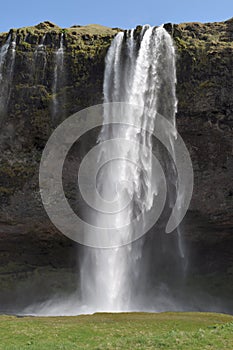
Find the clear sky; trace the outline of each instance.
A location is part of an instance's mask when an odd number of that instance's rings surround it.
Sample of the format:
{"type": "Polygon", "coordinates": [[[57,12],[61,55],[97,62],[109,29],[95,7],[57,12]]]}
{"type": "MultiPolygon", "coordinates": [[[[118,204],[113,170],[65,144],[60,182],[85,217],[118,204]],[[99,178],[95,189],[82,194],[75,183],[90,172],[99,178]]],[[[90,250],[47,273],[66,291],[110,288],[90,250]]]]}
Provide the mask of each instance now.
{"type": "Polygon", "coordinates": [[[45,0],[4,0],[1,2],[0,23],[0,32],[7,31],[11,28],[15,28],[37,24],[42,21],[49,20],[64,28],[77,24],[85,25],[86,24],[96,23],[112,27],[131,28],[139,24],[145,24],[158,25],[169,22],[177,23],[194,21],[209,22],[225,20],[233,17],[233,0],[135,0],[45,0]]]}

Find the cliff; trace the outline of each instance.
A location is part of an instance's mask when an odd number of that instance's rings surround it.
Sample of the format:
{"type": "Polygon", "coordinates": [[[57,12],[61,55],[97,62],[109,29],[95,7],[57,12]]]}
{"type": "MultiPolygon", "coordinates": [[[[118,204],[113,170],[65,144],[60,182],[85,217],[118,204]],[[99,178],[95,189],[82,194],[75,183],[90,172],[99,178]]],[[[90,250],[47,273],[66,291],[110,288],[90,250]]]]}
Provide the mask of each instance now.
{"type": "MultiPolygon", "coordinates": [[[[1,82],[1,103],[7,99],[7,107],[0,110],[1,125],[0,138],[1,163],[0,172],[0,230],[1,252],[0,259],[2,266],[0,271],[3,299],[9,288],[19,288],[20,279],[25,290],[24,280],[29,276],[35,285],[34,289],[43,280],[49,292],[61,286],[65,272],[67,280],[71,275],[72,283],[77,283],[73,273],[76,262],[76,245],[58,233],[48,219],[41,203],[38,184],[38,168],[43,148],[53,129],[65,118],[82,109],[102,102],[102,93],[104,66],[104,59],[108,48],[119,29],[111,29],[97,25],[79,26],[63,29],[49,22],[45,22],[36,26],[11,30],[10,34],[16,45],[9,52],[1,73],[8,78],[1,82]],[[55,83],[57,52],[63,39],[64,62],[62,74],[55,83]],[[47,286],[51,275],[54,282],[47,286]]],[[[165,27],[173,37],[177,48],[177,84],[178,108],[177,121],[178,129],[188,147],[193,163],[195,179],[194,191],[189,214],[184,224],[184,233],[192,263],[190,269],[204,278],[216,272],[216,279],[224,271],[226,279],[232,278],[233,261],[231,255],[233,241],[230,235],[233,223],[233,140],[232,136],[233,120],[233,55],[233,20],[220,23],[191,23],[175,25],[166,24],[165,27]]],[[[0,48],[7,41],[8,33],[2,33],[0,37],[0,48]]],[[[232,286],[227,286],[227,294],[232,293],[232,286]]]]}

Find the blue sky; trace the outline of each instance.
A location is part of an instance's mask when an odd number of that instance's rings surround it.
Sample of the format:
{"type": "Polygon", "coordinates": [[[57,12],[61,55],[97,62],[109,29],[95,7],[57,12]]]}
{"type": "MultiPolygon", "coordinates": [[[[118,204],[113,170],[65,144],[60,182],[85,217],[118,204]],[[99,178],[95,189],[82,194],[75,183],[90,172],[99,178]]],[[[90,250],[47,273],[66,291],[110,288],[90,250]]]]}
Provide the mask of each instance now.
{"type": "Polygon", "coordinates": [[[36,24],[45,20],[49,20],[62,27],[68,27],[75,24],[79,24],[83,25],[92,23],[96,23],[112,27],[131,28],[139,24],[146,24],[157,25],[168,22],[176,23],[193,21],[208,22],[225,20],[233,17],[233,0],[139,0],[98,0],[95,1],[91,0],[41,0],[37,1],[29,0],[10,0],[1,2],[0,27],[0,32],[7,31],[11,28],[16,28],[36,24]]]}

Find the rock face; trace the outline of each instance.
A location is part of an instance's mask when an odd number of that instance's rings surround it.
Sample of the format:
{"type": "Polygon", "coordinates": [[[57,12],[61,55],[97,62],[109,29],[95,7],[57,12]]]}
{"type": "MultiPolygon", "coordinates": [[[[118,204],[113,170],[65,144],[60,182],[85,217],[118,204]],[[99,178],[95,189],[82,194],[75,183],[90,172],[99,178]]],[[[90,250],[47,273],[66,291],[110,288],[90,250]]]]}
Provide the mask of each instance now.
{"type": "Polygon", "coordinates": [[[232,69],[233,57],[233,21],[231,20],[223,23],[203,24],[196,23],[179,25],[174,27],[174,36],[178,49],[178,81],[177,90],[179,102],[178,124],[179,130],[189,146],[195,172],[195,187],[191,209],[197,210],[214,222],[232,222],[232,211],[233,207],[232,188],[233,162],[232,145],[233,111],[233,98],[232,94],[233,84],[233,73],[232,69]]]}
{"type": "MultiPolygon", "coordinates": [[[[84,27],[78,27],[63,30],[49,22],[45,22],[34,27],[11,31],[12,38],[16,37],[16,52],[13,75],[10,90],[10,99],[6,113],[1,113],[1,139],[0,148],[2,152],[0,177],[1,181],[0,195],[3,205],[0,216],[2,221],[14,220],[19,221],[24,218],[40,217],[41,215],[40,200],[38,196],[38,166],[42,151],[53,129],[66,117],[86,107],[102,102],[102,90],[104,66],[104,57],[113,37],[118,31],[96,25],[84,27]],[[64,37],[64,54],[63,81],[59,82],[58,90],[54,92],[55,67],[56,51],[59,47],[62,33],[64,37]],[[52,110],[55,96],[58,101],[59,107],[58,116],[54,117],[52,110]]],[[[7,33],[1,37],[0,45],[6,41],[7,33]]],[[[10,60],[10,51],[6,59],[10,60]]],[[[3,68],[7,71],[7,63],[3,68]]]]}
{"type": "MultiPolygon", "coordinates": [[[[72,114],[82,109],[102,102],[102,92],[105,54],[113,38],[119,30],[93,25],[83,27],[78,25],[63,30],[51,22],[45,22],[33,27],[29,27],[9,31],[16,44],[16,49],[11,79],[7,83],[7,109],[1,109],[0,118],[1,125],[0,138],[1,163],[0,170],[0,232],[1,248],[0,293],[2,310],[9,300],[6,296],[9,290],[17,287],[14,297],[21,293],[25,288],[24,280],[36,281],[30,291],[30,295],[42,282],[47,295],[62,287],[63,275],[70,276],[71,286],[78,281],[73,272],[76,264],[76,245],[57,232],[47,217],[40,200],[38,181],[38,168],[43,149],[53,129],[63,120],[72,114]],[[62,78],[54,92],[55,60],[62,36],[64,43],[64,64],[62,78]],[[54,98],[57,102],[59,113],[54,117],[53,112],[54,98]]],[[[189,214],[184,224],[184,233],[190,256],[190,270],[198,277],[190,282],[195,284],[198,278],[204,280],[209,276],[219,283],[218,277],[224,272],[227,281],[226,294],[232,293],[233,262],[231,257],[233,217],[233,140],[232,136],[233,120],[233,20],[220,23],[191,23],[176,25],[166,24],[165,27],[173,37],[177,47],[177,78],[178,112],[177,119],[178,129],[188,147],[193,163],[195,178],[194,191],[189,214]],[[205,260],[202,254],[207,254],[205,260]]],[[[2,76],[8,74],[11,62],[10,49],[2,69],[2,76]]],[[[0,37],[0,48],[6,41],[9,33],[2,33],[0,37]]],[[[210,279],[210,291],[215,282],[210,279]]],[[[222,293],[220,286],[216,293],[222,293]]]]}

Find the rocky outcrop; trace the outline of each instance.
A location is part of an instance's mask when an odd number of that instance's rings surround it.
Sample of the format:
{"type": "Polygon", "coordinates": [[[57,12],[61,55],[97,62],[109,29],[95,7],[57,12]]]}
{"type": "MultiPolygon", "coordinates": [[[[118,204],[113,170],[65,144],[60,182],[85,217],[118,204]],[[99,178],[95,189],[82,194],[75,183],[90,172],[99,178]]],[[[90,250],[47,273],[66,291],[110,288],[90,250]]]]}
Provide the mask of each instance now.
{"type": "Polygon", "coordinates": [[[233,20],[222,23],[202,24],[196,23],[174,26],[174,36],[178,50],[178,80],[177,91],[179,102],[178,124],[179,129],[190,149],[195,175],[195,187],[191,209],[197,210],[214,222],[232,223],[233,201],[232,195],[233,191],[232,185],[233,165],[232,140],[233,118],[233,98],[232,94],[233,84],[232,68],[233,58],[233,20]]]}
{"type": "MultiPolygon", "coordinates": [[[[0,218],[1,263],[3,268],[0,273],[3,293],[11,288],[18,286],[18,276],[38,276],[38,269],[42,273],[65,269],[71,273],[76,263],[74,251],[75,245],[56,231],[48,219],[41,203],[38,182],[38,170],[42,151],[53,129],[68,116],[82,109],[102,102],[102,92],[105,54],[119,28],[112,29],[96,25],[84,26],[76,25],[67,29],[63,29],[49,22],[45,22],[36,26],[11,30],[10,34],[16,39],[16,52],[12,80],[10,84],[7,110],[1,110],[0,150],[1,154],[0,179],[0,199],[1,203],[0,218]],[[59,46],[62,33],[64,40],[64,62],[63,79],[57,91],[53,91],[55,53],[59,46]],[[52,111],[55,94],[59,105],[59,113],[54,117],[52,111]],[[63,263],[57,261],[57,253],[62,259],[63,263]],[[71,259],[63,259],[70,252],[71,259]],[[43,48],[38,49],[38,45],[43,44],[43,48]]],[[[233,140],[232,136],[233,120],[233,54],[233,20],[220,23],[191,23],[175,25],[168,24],[164,25],[173,37],[177,47],[177,93],[179,101],[177,119],[178,128],[188,147],[193,163],[195,178],[194,191],[190,209],[190,214],[185,224],[185,235],[193,264],[191,268],[194,273],[204,276],[216,273],[220,276],[222,270],[227,269],[227,276],[232,279],[233,263],[229,249],[233,224],[233,140]],[[208,258],[195,266],[195,262],[208,251],[208,258]],[[216,260],[222,263],[220,268],[212,263],[216,260]],[[210,249],[216,253],[209,254],[210,249]]],[[[6,41],[8,33],[2,33],[0,37],[0,48],[6,41]]],[[[3,68],[3,76],[9,69],[6,63],[3,68]]],[[[62,281],[58,279],[57,285],[62,286],[62,281]]]]}
{"type": "MultiPolygon", "coordinates": [[[[10,92],[10,97],[6,114],[1,113],[1,124],[0,147],[2,152],[0,176],[1,181],[0,194],[3,205],[0,215],[0,220],[10,222],[17,221],[44,216],[42,212],[38,192],[38,166],[43,148],[53,129],[66,117],[88,106],[102,102],[102,90],[104,66],[104,57],[113,37],[118,31],[96,25],[84,27],[75,26],[69,29],[62,29],[48,22],[33,27],[10,31],[12,38],[16,37],[16,54],[10,92]],[[59,47],[62,32],[64,36],[64,43],[65,49],[63,82],[59,84],[59,90],[55,93],[53,91],[55,56],[56,51],[59,47]],[[55,94],[59,105],[59,113],[54,117],[52,111],[55,94]],[[43,41],[44,49],[39,51],[38,47],[43,41]]],[[[5,42],[8,34],[3,34],[0,40],[0,45],[5,42]]],[[[7,63],[4,67],[6,74],[7,68],[7,63]]]]}

